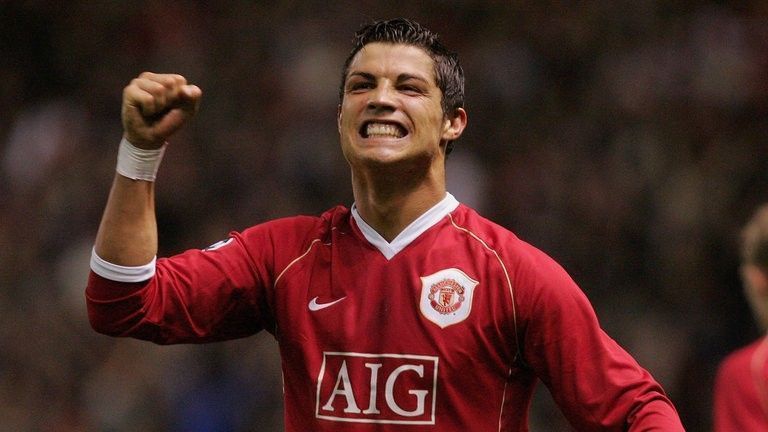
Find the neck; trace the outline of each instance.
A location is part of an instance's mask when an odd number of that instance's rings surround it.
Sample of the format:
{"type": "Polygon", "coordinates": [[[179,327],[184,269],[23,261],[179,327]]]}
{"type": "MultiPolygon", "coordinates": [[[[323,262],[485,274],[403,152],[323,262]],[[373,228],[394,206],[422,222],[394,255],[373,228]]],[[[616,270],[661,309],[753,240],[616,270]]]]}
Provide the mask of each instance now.
{"type": "Polygon", "coordinates": [[[412,222],[443,199],[446,193],[444,170],[440,169],[433,169],[424,175],[409,175],[402,172],[389,174],[380,172],[374,173],[352,173],[353,192],[357,209],[361,217],[387,241],[391,241],[412,222]]]}

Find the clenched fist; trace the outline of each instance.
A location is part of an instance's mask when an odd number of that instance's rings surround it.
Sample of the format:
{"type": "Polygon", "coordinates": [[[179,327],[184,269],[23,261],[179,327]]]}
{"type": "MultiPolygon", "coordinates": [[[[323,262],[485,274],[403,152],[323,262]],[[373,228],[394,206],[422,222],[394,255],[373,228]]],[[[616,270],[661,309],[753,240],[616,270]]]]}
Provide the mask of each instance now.
{"type": "Polygon", "coordinates": [[[136,147],[147,149],[153,149],[161,147],[169,137],[194,115],[198,107],[202,92],[197,86],[188,84],[183,76],[175,74],[157,74],[149,72],[145,72],[133,80],[123,91],[122,118],[125,138],[136,147]]]}

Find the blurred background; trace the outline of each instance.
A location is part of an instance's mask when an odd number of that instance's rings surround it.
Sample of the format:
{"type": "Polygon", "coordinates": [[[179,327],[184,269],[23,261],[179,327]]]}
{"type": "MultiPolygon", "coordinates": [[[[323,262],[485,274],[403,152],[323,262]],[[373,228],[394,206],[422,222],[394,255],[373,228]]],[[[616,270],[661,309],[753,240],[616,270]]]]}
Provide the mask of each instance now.
{"type": "MultiPolygon", "coordinates": [[[[204,90],[204,100],[195,121],[174,137],[159,174],[158,197],[161,255],[207,246],[234,231],[279,216],[317,213],[338,203],[351,204],[348,169],[338,149],[335,120],[341,66],[356,28],[373,19],[408,16],[438,32],[466,68],[469,127],[448,161],[449,189],[459,198],[553,256],[569,271],[591,300],[605,329],[663,383],[690,431],[710,430],[712,383],[717,363],[729,352],[759,336],[738,282],[738,231],[755,207],[768,199],[768,3],[763,1],[646,1],[546,2],[435,0],[403,4],[378,1],[69,1],[0,1],[0,431],[278,431],[282,426],[280,365],[274,340],[267,334],[213,345],[158,347],[148,343],[97,335],[88,325],[83,296],[90,250],[112,178],[120,132],[121,89],[143,70],[181,73],[204,90]]],[[[543,388],[532,411],[532,431],[569,430],[543,388]]]]}

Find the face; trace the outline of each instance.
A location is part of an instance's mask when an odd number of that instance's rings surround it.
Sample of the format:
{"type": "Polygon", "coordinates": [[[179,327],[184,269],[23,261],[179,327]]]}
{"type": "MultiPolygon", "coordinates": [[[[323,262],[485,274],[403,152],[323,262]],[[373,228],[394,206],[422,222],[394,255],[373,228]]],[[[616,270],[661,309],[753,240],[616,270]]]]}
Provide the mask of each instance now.
{"type": "Polygon", "coordinates": [[[431,165],[444,160],[444,143],[459,137],[466,124],[466,115],[462,109],[454,116],[444,116],[441,105],[442,94],[436,83],[433,59],[422,49],[411,45],[380,43],[371,43],[362,48],[353,58],[345,81],[343,98],[338,115],[338,125],[343,152],[353,169],[378,164],[393,164],[399,162],[419,162],[428,161],[431,165]]]}

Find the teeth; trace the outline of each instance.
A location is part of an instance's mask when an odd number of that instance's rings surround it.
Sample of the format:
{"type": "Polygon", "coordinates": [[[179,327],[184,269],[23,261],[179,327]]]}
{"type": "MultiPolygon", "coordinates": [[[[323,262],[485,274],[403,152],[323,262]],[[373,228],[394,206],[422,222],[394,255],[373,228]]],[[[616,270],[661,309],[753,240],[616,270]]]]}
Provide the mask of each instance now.
{"type": "Polygon", "coordinates": [[[388,137],[401,138],[403,135],[399,127],[395,125],[390,124],[374,123],[369,123],[366,128],[366,132],[369,137],[388,137]]]}

